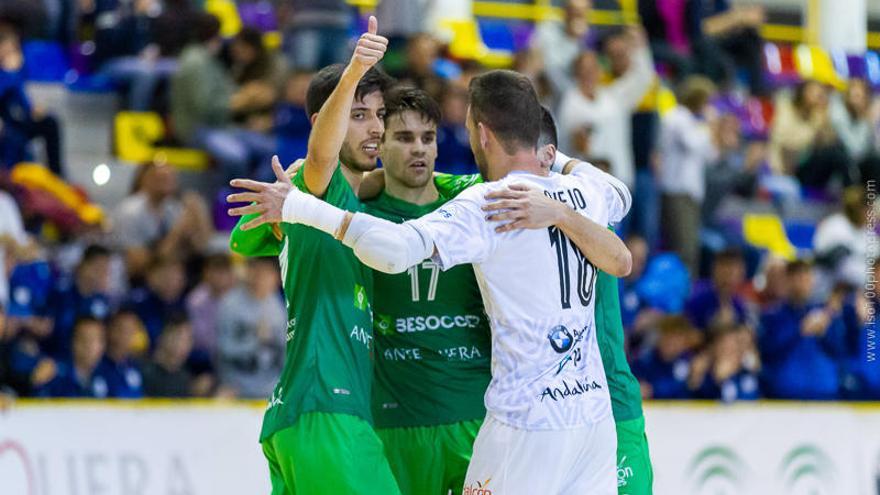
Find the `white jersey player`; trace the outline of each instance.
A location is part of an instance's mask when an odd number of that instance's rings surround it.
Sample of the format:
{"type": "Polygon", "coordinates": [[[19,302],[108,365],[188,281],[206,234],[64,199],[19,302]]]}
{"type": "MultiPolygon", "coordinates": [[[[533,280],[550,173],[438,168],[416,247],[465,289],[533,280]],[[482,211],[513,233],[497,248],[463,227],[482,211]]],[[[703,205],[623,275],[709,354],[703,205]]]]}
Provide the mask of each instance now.
{"type": "Polygon", "coordinates": [[[271,185],[238,180],[232,184],[256,191],[230,196],[230,201],[251,201],[255,204],[230,211],[237,215],[263,211],[265,220],[304,223],[339,238],[367,265],[394,274],[431,257],[445,269],[461,264],[473,264],[492,329],[492,380],[486,392],[487,417],[476,440],[463,494],[616,494],[615,462],[616,438],[607,385],[595,335],[593,292],[597,267],[617,276],[628,274],[632,260],[622,241],[604,227],[623,218],[631,201],[625,185],[590,165],[582,165],[566,176],[544,170],[535,154],[542,111],[528,79],[510,71],[492,71],[472,80],[468,124],[472,146],[483,177],[491,181],[471,187],[440,209],[417,220],[396,224],[362,214],[347,213],[291,188],[276,162],[279,181],[271,185]],[[502,227],[487,218],[490,201],[506,210],[492,214],[492,220],[511,220],[502,227]],[[526,218],[543,218],[547,221],[527,223],[526,218]]]}

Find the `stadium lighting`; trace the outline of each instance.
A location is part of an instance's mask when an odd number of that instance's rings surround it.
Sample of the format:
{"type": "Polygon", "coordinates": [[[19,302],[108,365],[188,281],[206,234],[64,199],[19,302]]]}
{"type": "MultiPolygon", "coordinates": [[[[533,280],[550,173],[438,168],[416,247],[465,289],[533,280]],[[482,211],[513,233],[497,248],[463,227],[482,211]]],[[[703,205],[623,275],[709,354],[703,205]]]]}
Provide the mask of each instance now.
{"type": "Polygon", "coordinates": [[[92,174],[92,178],[95,184],[99,186],[103,186],[109,182],[111,176],[111,172],[109,167],[106,164],[102,163],[95,167],[92,174]]]}

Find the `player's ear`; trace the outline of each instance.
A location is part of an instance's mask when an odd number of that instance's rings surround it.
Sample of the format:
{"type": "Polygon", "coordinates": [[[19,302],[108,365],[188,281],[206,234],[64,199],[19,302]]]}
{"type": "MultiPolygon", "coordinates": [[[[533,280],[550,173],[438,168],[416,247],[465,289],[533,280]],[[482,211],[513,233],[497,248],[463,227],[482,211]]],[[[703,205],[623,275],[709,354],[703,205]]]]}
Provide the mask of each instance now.
{"type": "Polygon", "coordinates": [[[314,127],[316,121],[318,116],[318,113],[315,113],[311,115],[309,120],[312,127],[314,127]]]}
{"type": "Polygon", "coordinates": [[[488,145],[490,140],[491,130],[487,127],[481,122],[477,122],[477,128],[479,135],[481,147],[485,149],[488,145]]]}
{"type": "Polygon", "coordinates": [[[551,144],[547,144],[547,145],[540,147],[537,154],[542,167],[549,169],[555,160],[556,149],[555,145],[551,144]]]}

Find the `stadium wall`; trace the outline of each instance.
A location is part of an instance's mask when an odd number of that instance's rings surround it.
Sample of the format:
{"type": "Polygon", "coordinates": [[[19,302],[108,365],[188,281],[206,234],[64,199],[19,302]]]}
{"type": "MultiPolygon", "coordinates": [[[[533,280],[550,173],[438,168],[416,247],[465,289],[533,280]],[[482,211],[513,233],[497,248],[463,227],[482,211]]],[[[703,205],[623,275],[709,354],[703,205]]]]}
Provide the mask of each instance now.
{"type": "MultiPolygon", "coordinates": [[[[268,476],[257,439],[264,404],[256,403],[185,402],[145,401],[135,402],[21,401],[12,410],[0,414],[0,493],[7,495],[210,495],[269,493],[268,476]]],[[[755,404],[653,403],[647,406],[646,418],[655,472],[655,493],[682,495],[800,495],[880,495],[880,404],[860,405],[759,402],[755,404]]],[[[628,473],[618,473],[624,483],[628,473]]]]}

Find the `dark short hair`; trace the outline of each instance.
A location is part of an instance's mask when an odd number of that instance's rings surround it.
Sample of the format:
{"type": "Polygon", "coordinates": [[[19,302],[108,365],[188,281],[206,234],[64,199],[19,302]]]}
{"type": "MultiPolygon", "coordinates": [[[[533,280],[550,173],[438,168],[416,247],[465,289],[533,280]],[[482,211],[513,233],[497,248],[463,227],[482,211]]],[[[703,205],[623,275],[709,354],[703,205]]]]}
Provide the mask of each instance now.
{"type": "Polygon", "coordinates": [[[191,41],[202,44],[217,38],[220,34],[221,30],[221,24],[217,17],[212,14],[205,12],[193,12],[189,14],[191,26],[191,41]]]}
{"type": "Polygon", "coordinates": [[[789,262],[786,266],[786,274],[791,275],[802,272],[807,272],[812,270],[813,266],[812,261],[805,259],[796,259],[789,262]]]}
{"type": "Polygon", "coordinates": [[[519,148],[535,149],[540,135],[541,107],[536,93],[529,79],[518,73],[508,70],[493,70],[475,77],[471,81],[469,86],[471,118],[477,123],[482,123],[492,130],[507,153],[513,153],[519,148]]]}
{"type": "MultiPolygon", "coordinates": [[[[306,98],[306,109],[309,118],[319,112],[321,108],[337,86],[345,69],[344,64],[333,64],[322,69],[313,76],[308,88],[306,98]]],[[[394,80],[381,69],[374,66],[362,77],[358,84],[355,94],[355,99],[360,102],[366,95],[378,91],[384,94],[393,84],[394,80]]]]}
{"type": "Polygon", "coordinates": [[[74,334],[77,333],[77,329],[84,325],[93,324],[99,325],[103,328],[105,322],[100,319],[90,316],[81,316],[76,319],[73,328],[74,334]]]}
{"type": "Polygon", "coordinates": [[[82,256],[80,264],[84,264],[92,261],[98,258],[105,257],[109,257],[111,253],[110,249],[102,245],[96,244],[92,244],[87,246],[82,256]]]}
{"type": "Polygon", "coordinates": [[[608,45],[613,39],[621,37],[627,36],[627,29],[621,26],[616,26],[610,28],[602,35],[597,44],[598,51],[603,52],[606,50],[608,45]]]}
{"type": "Polygon", "coordinates": [[[737,262],[741,263],[744,262],[743,253],[739,248],[733,247],[729,247],[720,251],[715,254],[713,262],[716,264],[722,263],[737,262]]]}
{"type": "Polygon", "coordinates": [[[407,111],[413,111],[418,113],[425,120],[436,125],[439,124],[441,117],[441,111],[437,102],[425,91],[414,87],[406,86],[398,86],[388,91],[385,95],[385,118],[386,128],[390,117],[401,114],[407,111]]]}
{"type": "Polygon", "coordinates": [[[540,135],[538,145],[542,147],[551,144],[558,147],[558,139],[555,121],[552,114],[548,108],[542,105],[541,108],[542,113],[540,135]]]}
{"type": "Polygon", "coordinates": [[[229,254],[225,253],[216,253],[206,256],[202,265],[202,270],[204,271],[217,269],[222,270],[228,269],[232,267],[232,260],[229,254]]]}
{"type": "Polygon", "coordinates": [[[234,39],[236,41],[249,46],[259,52],[265,52],[266,48],[263,42],[263,36],[262,32],[255,28],[247,26],[241,29],[234,39]]]}

